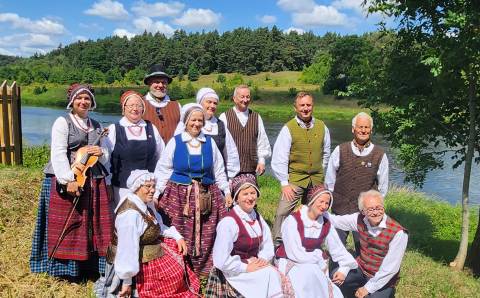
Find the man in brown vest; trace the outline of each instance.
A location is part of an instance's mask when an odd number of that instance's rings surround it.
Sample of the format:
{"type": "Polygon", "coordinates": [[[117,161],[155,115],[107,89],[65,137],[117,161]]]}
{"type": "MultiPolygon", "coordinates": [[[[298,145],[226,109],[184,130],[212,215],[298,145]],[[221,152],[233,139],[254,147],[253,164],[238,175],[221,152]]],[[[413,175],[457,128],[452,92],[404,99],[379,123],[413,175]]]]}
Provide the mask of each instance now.
{"type": "Polygon", "coordinates": [[[181,106],[177,101],[171,100],[167,94],[168,86],[172,81],[172,78],[166,73],[161,65],[156,64],[151,67],[148,74],[144,77],[144,83],[149,86],[149,92],[145,95],[144,100],[146,101],[143,119],[152,122],[157,128],[166,145],[173,136],[180,118],[180,114],[181,106]]]}
{"type": "Polygon", "coordinates": [[[358,199],[358,209],[362,211],[342,216],[334,215],[330,215],[330,219],[333,225],[338,229],[358,232],[360,236],[360,253],[356,260],[360,268],[350,271],[341,287],[340,287],[345,297],[353,297],[362,298],[367,296],[372,297],[383,298],[394,297],[395,287],[398,282],[401,263],[408,243],[408,231],[397,222],[385,214],[383,195],[374,189],[361,193],[358,199]]]}
{"type": "Polygon", "coordinates": [[[307,196],[308,191],[312,186],[324,184],[324,170],[327,166],[330,154],[330,136],[329,131],[325,124],[320,120],[313,117],[314,102],[313,96],[309,93],[305,92],[299,92],[296,96],[294,104],[294,109],[296,113],[296,117],[292,119],[284,125],[279,134],[274,146],[271,165],[274,174],[281,184],[282,188],[282,194],[277,208],[275,222],[273,228],[273,238],[277,246],[281,243],[281,226],[286,217],[291,213],[299,201],[304,204],[307,204],[307,196]]]}
{"type": "Polygon", "coordinates": [[[262,175],[265,170],[265,161],[271,154],[270,144],[266,133],[262,119],[259,114],[248,108],[251,100],[250,90],[247,85],[240,85],[235,88],[233,98],[235,106],[220,115],[219,119],[223,122],[230,132],[237,148],[240,161],[240,169],[239,174],[244,174],[249,173],[258,175],[262,175]]]}
{"type": "MultiPolygon", "coordinates": [[[[357,199],[360,193],[372,189],[379,190],[384,197],[388,189],[388,159],[383,149],[379,146],[372,143],[370,139],[373,126],[373,120],[368,114],[361,112],[352,119],[352,126],[353,140],[350,142],[343,143],[336,147],[332,153],[329,161],[325,181],[326,186],[333,194],[334,200],[332,206],[332,213],[340,215],[351,214],[359,211],[357,207],[357,199]]],[[[345,245],[348,236],[348,232],[337,230],[340,238],[345,245]]],[[[352,232],[357,254],[359,253],[359,242],[358,233],[352,232]]]]}

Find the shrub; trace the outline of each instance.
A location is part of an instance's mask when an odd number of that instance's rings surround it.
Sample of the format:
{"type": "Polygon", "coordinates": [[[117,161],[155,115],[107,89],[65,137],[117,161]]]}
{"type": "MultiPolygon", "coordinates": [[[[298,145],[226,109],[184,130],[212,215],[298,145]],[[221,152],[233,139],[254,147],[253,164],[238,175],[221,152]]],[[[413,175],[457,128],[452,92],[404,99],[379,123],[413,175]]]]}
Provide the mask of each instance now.
{"type": "Polygon", "coordinates": [[[37,169],[42,168],[46,165],[50,158],[50,147],[47,145],[40,146],[23,146],[23,166],[30,168],[35,168],[37,169]]]}

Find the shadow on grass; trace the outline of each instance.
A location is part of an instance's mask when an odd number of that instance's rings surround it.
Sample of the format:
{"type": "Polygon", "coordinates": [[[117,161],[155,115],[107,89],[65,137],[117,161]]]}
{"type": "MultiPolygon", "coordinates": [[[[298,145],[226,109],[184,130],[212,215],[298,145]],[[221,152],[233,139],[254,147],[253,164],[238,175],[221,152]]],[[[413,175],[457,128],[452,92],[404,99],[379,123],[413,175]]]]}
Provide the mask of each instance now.
{"type": "Polygon", "coordinates": [[[398,206],[394,206],[387,208],[387,214],[400,223],[408,230],[409,238],[408,248],[416,250],[425,255],[430,257],[436,261],[447,263],[453,260],[456,254],[459,244],[459,240],[449,239],[442,239],[435,236],[438,232],[438,226],[436,226],[434,220],[428,212],[417,212],[398,206]]]}

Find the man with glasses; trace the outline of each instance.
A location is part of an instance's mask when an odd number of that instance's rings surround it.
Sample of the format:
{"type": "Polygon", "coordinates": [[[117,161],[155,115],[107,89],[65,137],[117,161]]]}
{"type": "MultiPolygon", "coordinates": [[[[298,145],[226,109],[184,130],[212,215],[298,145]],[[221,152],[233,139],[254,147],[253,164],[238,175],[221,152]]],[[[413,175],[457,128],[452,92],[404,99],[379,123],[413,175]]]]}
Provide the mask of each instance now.
{"type": "Polygon", "coordinates": [[[270,144],[266,133],[262,119],[259,114],[248,108],[251,101],[250,88],[246,85],[239,85],[234,89],[233,99],[235,106],[220,115],[219,119],[223,122],[230,132],[235,142],[240,160],[240,169],[239,174],[244,174],[249,173],[258,175],[262,175],[265,171],[265,161],[271,154],[270,144]]]}
{"type": "Polygon", "coordinates": [[[346,231],[354,231],[359,233],[360,243],[360,253],[356,260],[360,268],[350,271],[341,287],[342,292],[345,297],[354,297],[358,298],[369,297],[394,297],[395,289],[399,279],[399,273],[402,260],[407,246],[408,238],[407,230],[390,217],[385,214],[383,194],[375,190],[360,193],[358,200],[358,208],[361,212],[357,212],[353,214],[340,216],[338,215],[330,215],[330,219],[333,225],[338,229],[346,231]]]}
{"type": "Polygon", "coordinates": [[[145,114],[144,114],[143,118],[153,123],[159,131],[165,144],[172,138],[180,118],[180,114],[181,106],[177,101],[171,100],[167,94],[168,86],[172,81],[172,78],[166,73],[162,65],[156,64],[150,67],[149,73],[144,77],[144,83],[149,86],[149,91],[144,98],[146,102],[145,114]]]}
{"type": "MultiPolygon", "coordinates": [[[[352,126],[353,140],[341,144],[335,148],[330,157],[327,169],[325,180],[326,187],[333,193],[334,200],[332,206],[332,213],[339,215],[351,214],[359,211],[357,208],[357,198],[361,192],[376,189],[385,197],[388,189],[388,159],[383,149],[379,145],[374,145],[371,141],[371,134],[373,126],[373,120],[368,114],[361,112],[352,119],[352,126]]],[[[357,256],[360,248],[358,233],[352,232],[357,256]]],[[[337,230],[341,241],[345,244],[349,233],[341,230],[337,230]]]]}

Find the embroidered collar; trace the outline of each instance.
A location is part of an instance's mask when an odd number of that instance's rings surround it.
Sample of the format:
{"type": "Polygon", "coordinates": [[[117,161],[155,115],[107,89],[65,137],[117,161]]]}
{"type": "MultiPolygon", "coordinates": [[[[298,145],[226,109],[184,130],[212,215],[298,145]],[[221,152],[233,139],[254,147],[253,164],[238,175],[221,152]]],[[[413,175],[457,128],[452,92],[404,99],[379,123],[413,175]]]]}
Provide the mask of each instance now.
{"type": "Polygon", "coordinates": [[[203,132],[207,134],[214,134],[214,135],[218,134],[218,119],[214,116],[210,117],[212,118],[206,120],[205,123],[204,127],[202,129],[203,132]]]}
{"type": "Polygon", "coordinates": [[[248,222],[257,220],[256,212],[253,210],[249,213],[247,213],[241,209],[241,207],[237,205],[235,205],[233,209],[240,218],[248,222]]]}
{"type": "Polygon", "coordinates": [[[306,123],[297,116],[295,116],[295,118],[300,127],[304,128],[305,129],[310,129],[314,127],[315,123],[315,117],[312,116],[312,118],[310,122],[308,127],[307,128],[307,123],[306,123]]]}
{"type": "Polygon", "coordinates": [[[320,217],[316,220],[313,220],[309,218],[308,213],[308,207],[304,205],[302,205],[300,211],[301,218],[303,222],[305,228],[310,228],[321,229],[321,228],[323,224],[323,215],[319,216],[320,217]]]}
{"type": "Polygon", "coordinates": [[[181,137],[183,142],[188,142],[194,139],[196,139],[196,140],[204,143],[205,141],[206,143],[206,138],[204,133],[202,131],[197,137],[193,137],[187,132],[185,131],[181,133],[181,137]]]}
{"type": "Polygon", "coordinates": [[[124,127],[139,126],[144,127],[146,126],[146,122],[142,119],[138,122],[136,124],[131,122],[124,116],[124,118],[123,116],[119,122],[120,125],[124,127]]]}

